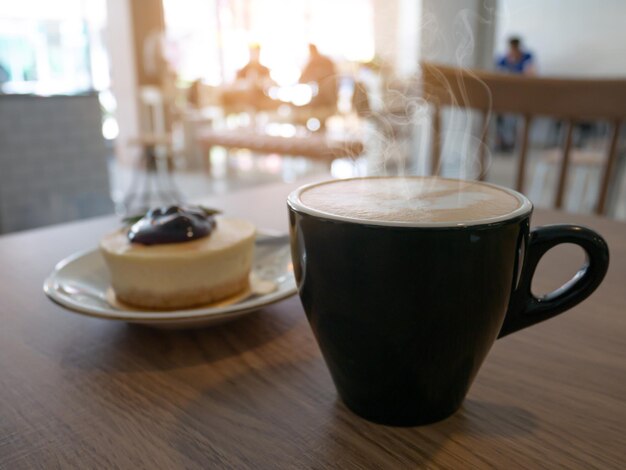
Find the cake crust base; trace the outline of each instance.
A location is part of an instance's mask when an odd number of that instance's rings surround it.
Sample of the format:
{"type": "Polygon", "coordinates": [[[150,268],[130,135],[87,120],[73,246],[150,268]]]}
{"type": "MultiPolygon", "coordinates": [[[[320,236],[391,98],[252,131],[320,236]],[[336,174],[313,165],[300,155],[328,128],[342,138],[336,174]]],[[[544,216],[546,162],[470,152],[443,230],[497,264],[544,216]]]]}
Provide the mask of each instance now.
{"type": "Polygon", "coordinates": [[[183,308],[187,308],[215,302],[229,297],[249,287],[249,277],[247,273],[244,277],[216,286],[206,289],[188,289],[166,294],[158,292],[148,291],[133,289],[121,289],[112,287],[118,300],[131,306],[159,310],[171,310],[183,308]]]}

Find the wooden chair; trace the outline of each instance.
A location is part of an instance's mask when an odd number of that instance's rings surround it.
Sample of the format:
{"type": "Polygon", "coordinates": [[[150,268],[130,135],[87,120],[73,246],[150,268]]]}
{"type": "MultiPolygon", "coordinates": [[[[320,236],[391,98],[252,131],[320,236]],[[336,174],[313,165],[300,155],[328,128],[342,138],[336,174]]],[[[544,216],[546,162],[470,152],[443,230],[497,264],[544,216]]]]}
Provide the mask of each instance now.
{"type": "Polygon", "coordinates": [[[609,143],[601,174],[601,181],[595,211],[603,215],[606,211],[608,191],[613,182],[616,165],[618,141],[621,123],[626,119],[626,80],[595,80],[545,78],[508,75],[448,67],[429,63],[422,63],[423,97],[434,106],[433,125],[433,143],[431,147],[431,169],[433,174],[439,166],[441,154],[441,108],[447,106],[470,108],[481,112],[482,120],[480,153],[479,157],[483,169],[486,162],[485,143],[491,113],[509,113],[522,115],[522,124],[516,180],[516,189],[522,191],[524,187],[530,126],[534,116],[547,116],[563,120],[566,124],[565,140],[561,158],[554,204],[557,209],[562,207],[572,152],[572,131],[576,122],[584,120],[609,121],[611,129],[609,143]]]}

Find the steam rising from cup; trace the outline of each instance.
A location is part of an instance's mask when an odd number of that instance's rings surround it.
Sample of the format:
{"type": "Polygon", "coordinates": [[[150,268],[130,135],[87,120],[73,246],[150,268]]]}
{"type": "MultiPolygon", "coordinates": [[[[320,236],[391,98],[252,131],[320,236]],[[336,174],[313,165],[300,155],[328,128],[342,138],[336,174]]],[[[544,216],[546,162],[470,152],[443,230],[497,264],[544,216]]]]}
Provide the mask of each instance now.
{"type": "MultiPolygon", "coordinates": [[[[361,102],[354,103],[357,112],[367,123],[365,140],[367,168],[366,175],[434,175],[454,177],[466,180],[483,179],[491,165],[492,157],[490,150],[484,142],[491,117],[491,105],[485,111],[485,119],[480,119],[479,113],[463,105],[470,102],[464,76],[479,80],[469,67],[476,48],[476,39],[471,25],[492,21],[468,9],[459,11],[454,20],[456,36],[450,39],[442,33],[434,15],[426,13],[422,19],[424,49],[436,56],[442,55],[453,40],[456,44],[453,53],[449,55],[454,66],[462,72],[452,80],[443,75],[435,77],[436,84],[440,89],[435,97],[425,85],[423,63],[415,76],[402,82],[390,80],[383,84],[380,105],[361,92],[361,102]],[[443,89],[448,94],[441,108],[442,131],[440,149],[441,157],[432,169],[431,164],[433,149],[434,108],[443,89]]],[[[352,176],[364,176],[361,167],[354,162],[352,176]]],[[[489,91],[485,86],[484,92],[490,97],[489,91]]]]}

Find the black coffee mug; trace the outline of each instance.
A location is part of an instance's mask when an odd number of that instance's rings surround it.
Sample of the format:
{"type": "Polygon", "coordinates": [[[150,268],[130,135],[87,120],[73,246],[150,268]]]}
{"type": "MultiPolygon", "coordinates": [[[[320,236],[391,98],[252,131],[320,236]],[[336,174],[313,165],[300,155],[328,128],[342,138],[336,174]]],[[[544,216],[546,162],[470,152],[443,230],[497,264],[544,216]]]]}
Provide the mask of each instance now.
{"type": "Polygon", "coordinates": [[[449,226],[389,226],[334,217],[306,207],[298,199],[303,187],[291,194],[288,200],[292,257],[300,297],[310,324],[342,400],[356,414],[378,423],[407,426],[426,424],[446,418],[459,408],[487,353],[496,339],[552,317],[571,308],[589,296],[604,278],[609,262],[608,246],[601,236],[588,228],[574,225],[553,225],[530,229],[532,205],[522,194],[503,188],[523,201],[522,207],[507,216],[485,223],[449,226]],[[541,298],[531,293],[531,282],[539,260],[550,248],[563,243],[577,244],[585,251],[588,259],[575,276],[561,288],[541,298]]]}

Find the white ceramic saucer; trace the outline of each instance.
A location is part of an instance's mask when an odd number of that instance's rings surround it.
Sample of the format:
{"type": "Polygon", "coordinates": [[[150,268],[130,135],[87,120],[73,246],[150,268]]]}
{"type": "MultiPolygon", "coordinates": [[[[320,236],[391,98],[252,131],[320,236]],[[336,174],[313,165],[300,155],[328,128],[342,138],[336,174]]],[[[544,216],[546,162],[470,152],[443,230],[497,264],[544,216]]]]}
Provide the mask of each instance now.
{"type": "Polygon", "coordinates": [[[109,274],[101,254],[97,249],[74,254],[59,262],[44,283],[43,290],[50,299],[72,311],[89,316],[172,329],[203,327],[229,321],[294,295],[297,291],[291,261],[288,236],[262,231],[257,235],[251,280],[251,290],[219,303],[191,309],[168,311],[144,311],[125,306],[115,301],[110,286],[109,274]]]}

